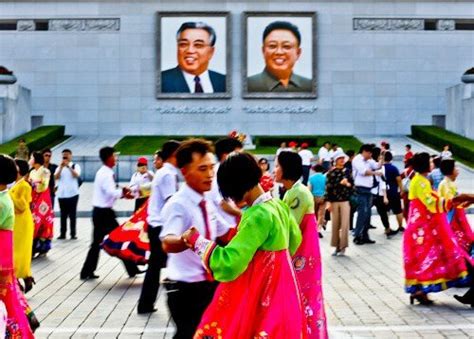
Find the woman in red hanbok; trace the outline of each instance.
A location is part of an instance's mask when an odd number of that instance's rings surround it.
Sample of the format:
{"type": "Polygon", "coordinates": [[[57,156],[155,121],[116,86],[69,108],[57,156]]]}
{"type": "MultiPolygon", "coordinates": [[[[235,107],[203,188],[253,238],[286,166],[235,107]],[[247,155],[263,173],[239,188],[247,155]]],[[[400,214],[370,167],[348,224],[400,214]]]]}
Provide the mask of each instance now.
{"type": "Polygon", "coordinates": [[[219,166],[218,183],[224,197],[230,198],[241,205],[245,204],[250,207],[244,211],[235,236],[226,246],[222,247],[200,235],[194,227],[183,234],[183,239],[202,259],[207,271],[216,280],[221,282],[216,291],[213,300],[204,313],[194,338],[218,339],[250,338],[297,339],[306,337],[304,312],[302,306],[298,285],[292,265],[290,254],[294,254],[301,242],[301,233],[287,206],[279,200],[273,199],[269,193],[265,193],[259,183],[262,174],[254,157],[247,153],[237,153],[229,156],[225,162],[219,166]]]}
{"type": "Polygon", "coordinates": [[[50,171],[43,166],[44,162],[43,155],[39,152],[34,152],[32,155],[33,162],[32,169],[29,176],[29,180],[33,187],[32,198],[32,210],[35,226],[33,248],[33,254],[39,253],[41,255],[45,255],[51,248],[51,241],[53,237],[53,231],[54,215],[49,188],[49,183],[51,174],[50,171]]]}
{"type": "Polygon", "coordinates": [[[148,259],[150,255],[150,247],[147,229],[148,225],[146,221],[147,219],[148,199],[128,220],[115,229],[104,238],[102,245],[102,247],[109,255],[117,257],[123,260],[131,261],[139,265],[144,265],[148,263],[148,259]]]}
{"type": "Polygon", "coordinates": [[[450,199],[445,199],[439,196],[432,188],[427,176],[430,170],[430,157],[428,153],[418,153],[413,159],[414,170],[417,172],[411,181],[409,192],[410,208],[407,228],[404,234],[403,245],[405,276],[405,291],[410,294],[411,304],[415,299],[422,304],[427,305],[433,303],[426,295],[432,292],[438,292],[453,287],[464,285],[472,281],[470,271],[474,263],[466,252],[458,244],[446,218],[446,212],[452,207],[468,201],[468,197],[463,195],[450,199]]]}
{"type": "MultiPolygon", "coordinates": [[[[467,252],[471,255],[472,247],[474,243],[474,233],[467,219],[464,209],[465,206],[458,206],[457,208],[453,208],[447,212],[448,223],[449,223],[459,245],[467,252]]],[[[438,189],[440,196],[446,199],[452,199],[458,195],[458,190],[455,182],[459,172],[458,168],[455,165],[455,160],[451,159],[446,159],[441,161],[440,170],[445,177],[441,182],[438,189]]]]}

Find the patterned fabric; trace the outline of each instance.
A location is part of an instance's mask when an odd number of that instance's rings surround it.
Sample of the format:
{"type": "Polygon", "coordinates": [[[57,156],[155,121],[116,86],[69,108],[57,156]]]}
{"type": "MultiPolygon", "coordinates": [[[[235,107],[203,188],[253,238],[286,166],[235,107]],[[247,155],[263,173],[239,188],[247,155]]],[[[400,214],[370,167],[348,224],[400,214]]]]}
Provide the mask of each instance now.
{"type": "Polygon", "coordinates": [[[264,251],[258,250],[243,274],[233,281],[222,283],[218,286],[213,299],[203,316],[194,337],[195,339],[242,338],[268,338],[277,339],[302,338],[304,329],[306,325],[294,272],[291,267],[291,261],[288,249],[277,251],[264,251]]]}
{"type": "Polygon", "coordinates": [[[7,312],[6,333],[5,338],[20,339],[25,339],[34,338],[33,334],[30,328],[27,315],[31,314],[31,309],[29,308],[25,299],[21,292],[14,274],[13,263],[13,232],[9,230],[0,229],[0,246],[2,253],[0,256],[0,300],[5,306],[7,312]]]}
{"type": "Polygon", "coordinates": [[[348,201],[350,197],[353,193],[353,189],[354,188],[339,184],[343,179],[347,178],[344,169],[335,168],[327,173],[326,190],[326,199],[331,202],[335,202],[348,201]]]}
{"type": "Polygon", "coordinates": [[[121,259],[135,262],[137,264],[143,265],[147,264],[150,254],[150,245],[147,231],[148,225],[146,221],[148,216],[147,212],[149,200],[147,200],[129,219],[111,232],[105,237],[101,246],[109,255],[117,257],[121,259]]]}
{"type": "Polygon", "coordinates": [[[33,252],[43,254],[48,252],[51,248],[51,241],[53,237],[53,231],[54,215],[51,202],[51,197],[48,187],[45,191],[39,192],[33,189],[32,198],[32,211],[35,225],[34,238],[34,245],[33,252]]]}
{"type": "Polygon", "coordinates": [[[194,338],[301,338],[306,325],[297,283],[291,262],[290,253],[294,253],[301,243],[301,233],[287,206],[281,201],[273,199],[252,206],[244,212],[236,234],[232,240],[224,247],[218,246],[213,242],[200,237],[195,245],[195,252],[200,255],[206,268],[220,284],[211,303],[201,320],[194,338]]]}
{"type": "Polygon", "coordinates": [[[427,178],[417,172],[410,182],[409,193],[409,200],[420,200],[426,207],[429,212],[434,213],[438,213],[447,212],[451,207],[451,200],[440,197],[436,191],[432,190],[431,184],[427,178]]]}
{"type": "Polygon", "coordinates": [[[296,182],[285,194],[283,198],[283,202],[290,208],[291,213],[299,225],[302,221],[304,216],[309,213],[314,213],[314,199],[312,194],[308,188],[300,182],[296,182]]]}
{"type": "Polygon", "coordinates": [[[301,222],[300,227],[303,237],[302,243],[293,257],[293,265],[300,288],[301,298],[306,319],[307,338],[328,338],[327,325],[324,304],[324,300],[322,288],[322,270],[320,249],[317,222],[314,214],[306,214],[301,222]]]}
{"type": "Polygon", "coordinates": [[[284,201],[290,207],[290,211],[299,225],[302,235],[302,242],[293,256],[293,265],[300,288],[301,298],[306,319],[306,334],[308,338],[328,338],[322,288],[322,275],[318,228],[316,218],[314,214],[314,201],[313,196],[307,187],[298,182],[291,189],[287,191],[284,197],[284,201]]]}
{"type": "MultiPolygon", "coordinates": [[[[451,287],[462,286],[469,282],[468,270],[466,260],[470,260],[474,265],[474,260],[470,259],[467,253],[459,246],[451,229],[447,222],[446,213],[434,213],[429,209],[440,204],[430,198],[427,205],[422,199],[415,199],[410,201],[410,211],[406,230],[403,236],[403,245],[405,276],[405,289],[407,293],[414,293],[421,290],[426,293],[442,291],[451,287]]],[[[417,190],[412,186],[409,194],[417,190]]]]}
{"type": "Polygon", "coordinates": [[[270,191],[274,186],[274,182],[272,176],[267,172],[263,174],[260,180],[260,184],[263,190],[266,192],[270,191]]]}

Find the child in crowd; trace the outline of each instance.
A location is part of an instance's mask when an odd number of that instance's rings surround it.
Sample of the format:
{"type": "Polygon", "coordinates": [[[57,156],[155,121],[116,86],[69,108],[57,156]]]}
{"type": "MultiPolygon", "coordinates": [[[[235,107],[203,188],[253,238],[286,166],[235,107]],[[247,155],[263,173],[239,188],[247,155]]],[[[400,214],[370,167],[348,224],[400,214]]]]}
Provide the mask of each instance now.
{"type": "Polygon", "coordinates": [[[148,160],[144,157],[140,157],[137,162],[137,168],[136,172],[132,175],[129,186],[132,191],[136,197],[135,204],[135,212],[145,203],[150,193],[151,183],[153,179],[153,172],[148,170],[148,160]]]}

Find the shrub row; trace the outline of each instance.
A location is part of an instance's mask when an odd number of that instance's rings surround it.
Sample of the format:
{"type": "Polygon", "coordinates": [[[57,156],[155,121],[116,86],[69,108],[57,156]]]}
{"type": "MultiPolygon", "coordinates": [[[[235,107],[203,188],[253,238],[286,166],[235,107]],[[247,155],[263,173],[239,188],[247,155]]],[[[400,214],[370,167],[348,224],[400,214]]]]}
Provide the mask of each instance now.
{"type": "Polygon", "coordinates": [[[35,151],[41,150],[55,142],[57,140],[64,137],[65,131],[65,126],[42,126],[17,137],[10,141],[0,145],[0,153],[9,154],[7,155],[14,156],[18,145],[18,140],[24,138],[30,151],[30,152],[35,151]]]}
{"type": "Polygon", "coordinates": [[[450,145],[452,153],[459,158],[471,162],[474,160],[474,140],[462,136],[457,134],[435,126],[412,126],[411,130],[413,138],[434,148],[440,151],[446,144],[450,145]]]}

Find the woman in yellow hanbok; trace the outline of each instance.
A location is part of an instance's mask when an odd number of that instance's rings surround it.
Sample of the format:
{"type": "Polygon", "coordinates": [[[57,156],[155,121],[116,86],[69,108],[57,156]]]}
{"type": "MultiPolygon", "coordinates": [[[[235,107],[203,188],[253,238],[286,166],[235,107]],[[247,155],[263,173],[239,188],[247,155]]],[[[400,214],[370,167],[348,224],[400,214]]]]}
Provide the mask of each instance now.
{"type": "Polygon", "coordinates": [[[25,287],[25,293],[31,290],[33,286],[34,280],[32,276],[31,265],[34,230],[34,225],[32,213],[30,208],[30,204],[32,199],[32,189],[26,177],[29,171],[29,167],[27,162],[23,160],[17,159],[15,161],[19,170],[16,182],[9,192],[14,204],[15,220],[13,235],[14,245],[14,266],[15,274],[18,279],[23,279],[25,287]]]}

